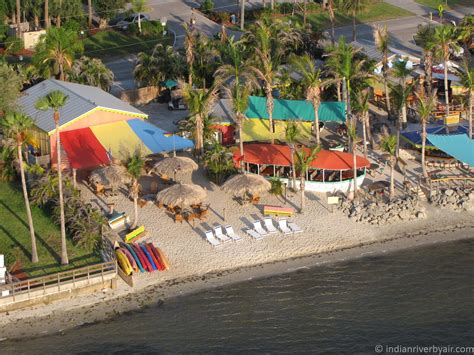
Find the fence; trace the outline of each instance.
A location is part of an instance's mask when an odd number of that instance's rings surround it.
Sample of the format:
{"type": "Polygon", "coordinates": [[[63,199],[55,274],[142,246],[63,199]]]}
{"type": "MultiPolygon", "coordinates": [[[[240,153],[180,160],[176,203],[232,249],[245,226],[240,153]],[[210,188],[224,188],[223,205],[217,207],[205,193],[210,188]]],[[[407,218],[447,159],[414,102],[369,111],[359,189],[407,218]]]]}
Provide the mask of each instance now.
{"type": "Polygon", "coordinates": [[[13,303],[27,301],[52,295],[71,291],[96,285],[104,285],[115,278],[117,274],[117,265],[116,260],[71,270],[36,278],[0,285],[0,306],[13,303]],[[10,293],[5,296],[4,291],[10,293]]]}

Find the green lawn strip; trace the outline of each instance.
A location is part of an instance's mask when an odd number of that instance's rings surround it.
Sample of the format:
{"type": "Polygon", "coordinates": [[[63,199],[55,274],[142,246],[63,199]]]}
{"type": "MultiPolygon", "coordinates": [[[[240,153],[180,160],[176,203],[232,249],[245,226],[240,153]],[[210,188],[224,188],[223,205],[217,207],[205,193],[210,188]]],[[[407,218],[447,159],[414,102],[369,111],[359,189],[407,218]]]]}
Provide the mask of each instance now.
{"type": "Polygon", "coordinates": [[[441,5],[447,10],[451,9],[452,7],[457,5],[466,6],[472,6],[474,5],[473,0],[448,0],[448,5],[446,5],[446,0],[415,0],[415,2],[419,3],[419,4],[427,6],[436,10],[437,10],[439,5],[441,5]]]}
{"type": "MultiPolygon", "coordinates": [[[[372,22],[404,17],[413,16],[414,14],[409,11],[382,1],[376,1],[356,16],[357,23],[363,23],[372,22]]],[[[330,28],[330,21],[328,12],[321,9],[320,11],[312,13],[308,15],[308,22],[317,27],[322,29],[326,29],[330,28]]],[[[335,25],[337,27],[349,25],[352,23],[352,17],[346,14],[335,12],[335,25]]],[[[277,17],[282,21],[287,21],[290,19],[295,22],[303,23],[303,15],[299,14],[294,16],[277,17]]]]}
{"type": "Polygon", "coordinates": [[[158,37],[143,37],[132,35],[122,32],[111,30],[109,31],[101,31],[92,36],[88,37],[84,40],[84,55],[91,57],[97,57],[101,58],[118,56],[152,50],[156,44],[163,43],[167,45],[171,45],[173,41],[172,36],[158,37]]]}
{"type": "Polygon", "coordinates": [[[47,214],[41,209],[32,205],[32,213],[35,230],[39,260],[35,265],[30,262],[31,250],[31,242],[22,192],[20,187],[10,183],[0,182],[0,253],[6,255],[7,267],[11,267],[16,260],[20,261],[24,272],[31,277],[36,277],[102,262],[98,254],[90,253],[74,245],[70,239],[66,240],[70,264],[66,266],[60,266],[60,255],[61,247],[59,227],[55,225],[47,214]]]}

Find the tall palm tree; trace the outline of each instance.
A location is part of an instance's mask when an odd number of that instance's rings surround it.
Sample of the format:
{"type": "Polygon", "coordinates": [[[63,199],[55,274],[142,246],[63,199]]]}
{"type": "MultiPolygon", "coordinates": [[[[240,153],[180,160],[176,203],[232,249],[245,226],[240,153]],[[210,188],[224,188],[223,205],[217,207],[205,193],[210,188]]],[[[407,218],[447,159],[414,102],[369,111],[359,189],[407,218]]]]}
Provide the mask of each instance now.
{"type": "Polygon", "coordinates": [[[64,206],[63,188],[62,179],[61,151],[60,130],[60,115],[59,110],[66,104],[68,97],[60,91],[56,90],[50,92],[36,101],[36,109],[44,111],[53,110],[53,117],[55,125],[56,144],[58,177],[59,181],[58,187],[59,193],[60,220],[61,240],[61,264],[65,265],[69,263],[68,258],[66,240],[64,206]]]}
{"type": "Polygon", "coordinates": [[[397,160],[396,153],[397,140],[396,136],[392,135],[386,135],[382,140],[380,145],[382,150],[387,153],[389,157],[390,175],[390,194],[389,192],[390,199],[393,199],[395,194],[394,172],[395,166],[397,160]]]}
{"type": "Polygon", "coordinates": [[[376,26],[373,32],[374,39],[377,50],[382,54],[382,72],[384,80],[384,85],[385,97],[386,101],[387,113],[390,114],[391,110],[390,98],[388,86],[388,76],[389,68],[388,64],[389,42],[389,36],[386,24],[385,26],[376,26]]]}
{"type": "Polygon", "coordinates": [[[398,84],[396,85],[390,85],[390,90],[391,90],[394,101],[395,108],[398,114],[396,126],[396,141],[397,143],[396,148],[396,152],[397,158],[399,152],[400,132],[401,130],[402,122],[406,122],[407,108],[406,109],[408,98],[412,94],[413,90],[413,84],[405,85],[398,84]]]}
{"type": "Polygon", "coordinates": [[[425,83],[428,90],[428,95],[432,90],[432,73],[434,50],[436,43],[434,37],[435,27],[430,24],[424,26],[420,25],[417,32],[414,37],[415,43],[423,49],[423,64],[425,75],[425,83]]]}
{"type": "Polygon", "coordinates": [[[354,121],[347,127],[348,135],[350,138],[351,146],[351,150],[353,157],[353,188],[354,198],[356,197],[357,193],[357,174],[356,153],[356,148],[358,140],[357,131],[356,121],[354,121]]]}
{"type": "Polygon", "coordinates": [[[275,85],[275,78],[277,73],[279,61],[279,56],[275,53],[272,54],[272,49],[271,30],[268,26],[261,22],[258,22],[255,36],[257,44],[255,48],[256,61],[256,65],[249,67],[249,69],[253,72],[257,79],[263,82],[263,88],[266,98],[266,107],[269,120],[269,128],[271,143],[274,143],[273,111],[274,107],[273,89],[275,85]]]}
{"type": "MultiPolygon", "coordinates": [[[[408,68],[408,60],[402,60],[400,61],[395,61],[391,70],[394,77],[399,79],[399,85],[404,93],[407,86],[407,80],[411,74],[412,70],[408,68]]],[[[401,118],[401,123],[406,124],[407,122],[407,116],[406,105],[408,96],[404,97],[402,102],[398,101],[399,103],[403,103],[403,106],[398,108],[401,108],[402,115],[401,118]]]]}
{"type": "Polygon", "coordinates": [[[16,0],[16,14],[17,32],[17,37],[20,38],[21,36],[21,11],[20,0],[16,0]]]}
{"type": "Polygon", "coordinates": [[[92,0],[87,0],[88,14],[88,28],[92,28],[93,13],[92,0]]]}
{"type": "Polygon", "coordinates": [[[335,8],[334,0],[328,0],[327,6],[328,6],[329,15],[331,24],[331,44],[334,45],[335,45],[335,17],[334,6],[335,8]]]}
{"type": "Polygon", "coordinates": [[[370,134],[369,119],[369,102],[371,95],[371,90],[366,89],[354,95],[356,99],[355,101],[354,110],[358,116],[362,124],[363,138],[363,143],[364,157],[367,158],[367,146],[366,142],[371,140],[370,134]]]}
{"type": "Polygon", "coordinates": [[[139,180],[144,171],[145,161],[141,152],[139,149],[136,149],[133,154],[131,154],[125,162],[125,166],[127,170],[127,173],[131,179],[130,194],[133,199],[134,205],[134,219],[131,228],[132,229],[136,228],[138,224],[138,200],[140,187],[139,180]]]}
{"type": "Polygon", "coordinates": [[[218,97],[218,88],[221,86],[217,80],[212,87],[208,89],[194,89],[190,84],[180,83],[183,92],[183,96],[187,104],[190,115],[191,118],[195,120],[195,130],[194,134],[195,138],[195,150],[198,156],[202,154],[204,143],[203,135],[204,121],[212,109],[218,97]]]}
{"type": "Polygon", "coordinates": [[[322,74],[321,70],[317,68],[314,60],[307,54],[299,57],[294,55],[291,59],[291,64],[295,71],[300,74],[302,78],[301,83],[306,89],[306,100],[312,103],[314,114],[314,122],[313,129],[316,140],[316,144],[320,146],[319,117],[319,109],[321,101],[321,93],[327,84],[332,81],[322,79],[322,74]]]}
{"type": "Polygon", "coordinates": [[[131,3],[131,8],[133,12],[138,14],[138,27],[140,35],[142,33],[141,20],[141,14],[147,11],[148,11],[147,0],[132,0],[131,3]]]}
{"type": "Polygon", "coordinates": [[[346,11],[351,14],[352,18],[352,41],[356,41],[356,18],[359,13],[366,7],[366,0],[344,0],[344,1],[343,5],[346,11]]]}
{"type": "Polygon", "coordinates": [[[285,140],[290,149],[291,156],[290,159],[292,174],[292,183],[291,185],[294,190],[296,190],[296,179],[295,158],[294,160],[295,153],[295,149],[297,141],[297,137],[299,133],[298,131],[298,127],[296,123],[289,121],[285,129],[285,140]]]}
{"type": "Polygon", "coordinates": [[[83,51],[83,46],[82,41],[80,41],[76,32],[62,28],[50,28],[47,32],[42,41],[36,46],[36,53],[33,60],[43,72],[43,76],[48,77],[51,75],[57,75],[59,79],[64,81],[66,78],[66,71],[71,69],[76,54],[83,51]]]}
{"type": "Polygon", "coordinates": [[[51,24],[49,14],[49,0],[45,0],[44,3],[44,16],[45,28],[48,29],[50,28],[51,24]]]}
{"type": "Polygon", "coordinates": [[[114,75],[112,71],[98,58],[91,58],[83,56],[79,59],[74,61],[69,77],[70,81],[88,85],[98,87],[105,91],[109,91],[113,81],[114,75]]]}
{"type": "Polygon", "coordinates": [[[444,71],[444,87],[446,106],[446,114],[449,115],[449,96],[448,89],[449,91],[448,80],[448,64],[452,51],[458,51],[459,47],[458,40],[460,39],[456,27],[452,25],[442,25],[435,28],[434,36],[434,40],[436,44],[436,56],[443,61],[444,71]]]}
{"type": "Polygon", "coordinates": [[[18,113],[11,114],[7,114],[2,121],[0,121],[5,131],[15,140],[19,164],[22,187],[28,222],[31,240],[31,261],[34,263],[38,262],[38,257],[35,233],[29,199],[25,176],[22,148],[26,140],[28,132],[34,125],[33,120],[28,116],[18,113]]]}
{"type": "Polygon", "coordinates": [[[433,115],[433,112],[436,108],[437,98],[436,94],[436,90],[430,94],[426,94],[422,87],[421,87],[419,91],[415,92],[415,94],[417,97],[417,108],[421,123],[422,127],[422,131],[421,135],[422,141],[422,149],[421,153],[422,159],[421,158],[422,168],[422,173],[425,178],[429,177],[428,176],[425,160],[426,150],[426,144],[427,134],[426,127],[430,117],[433,115]]]}
{"type": "Polygon", "coordinates": [[[463,71],[460,71],[459,74],[462,83],[464,87],[468,90],[469,110],[469,120],[468,118],[469,126],[469,138],[473,139],[473,104],[474,97],[473,93],[474,89],[474,67],[467,62],[467,60],[464,60],[463,67],[463,71]]]}
{"type": "Polygon", "coordinates": [[[296,169],[300,176],[300,195],[301,199],[300,206],[300,212],[304,212],[303,211],[305,204],[305,178],[311,164],[314,160],[321,149],[320,145],[311,148],[309,152],[303,147],[295,151],[296,159],[296,169]]]}
{"type": "Polygon", "coordinates": [[[196,42],[196,38],[194,28],[190,28],[186,22],[183,26],[185,30],[184,49],[185,47],[186,60],[188,68],[188,84],[192,86],[193,82],[193,76],[194,74],[193,69],[195,57],[194,54],[194,47],[196,42]]]}

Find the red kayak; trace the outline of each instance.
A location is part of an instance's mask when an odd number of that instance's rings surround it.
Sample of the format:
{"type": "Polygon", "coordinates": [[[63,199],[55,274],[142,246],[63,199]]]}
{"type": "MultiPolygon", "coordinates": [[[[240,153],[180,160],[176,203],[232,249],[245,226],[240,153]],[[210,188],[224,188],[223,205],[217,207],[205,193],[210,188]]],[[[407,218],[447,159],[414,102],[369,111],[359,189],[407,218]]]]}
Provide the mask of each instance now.
{"type": "Polygon", "coordinates": [[[152,254],[153,254],[160,266],[159,269],[160,271],[164,271],[166,269],[164,264],[159,254],[156,249],[152,243],[148,243],[147,246],[150,251],[151,249],[152,254]]]}
{"type": "Polygon", "coordinates": [[[143,266],[148,272],[152,272],[153,270],[153,269],[148,259],[143,252],[140,247],[136,244],[131,244],[131,245],[140,259],[141,262],[143,266]]]}
{"type": "Polygon", "coordinates": [[[147,244],[143,243],[142,246],[146,248],[148,251],[155,265],[159,271],[162,271],[162,267],[159,261],[156,257],[153,252],[153,248],[150,247],[150,244],[147,244]]]}

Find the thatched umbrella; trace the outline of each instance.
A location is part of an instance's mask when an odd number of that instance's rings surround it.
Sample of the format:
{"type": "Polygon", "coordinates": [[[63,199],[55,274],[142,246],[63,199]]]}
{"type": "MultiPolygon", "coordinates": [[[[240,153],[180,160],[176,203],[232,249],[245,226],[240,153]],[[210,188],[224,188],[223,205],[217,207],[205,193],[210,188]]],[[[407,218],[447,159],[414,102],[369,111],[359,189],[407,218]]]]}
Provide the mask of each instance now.
{"type": "Polygon", "coordinates": [[[190,158],[186,157],[168,157],[156,163],[153,167],[152,171],[158,174],[169,176],[173,176],[176,181],[176,173],[190,173],[198,169],[198,165],[195,161],[190,158]]]}
{"type": "Polygon", "coordinates": [[[225,182],[222,186],[223,190],[234,194],[232,195],[241,196],[250,195],[255,196],[262,193],[269,191],[271,187],[271,183],[263,177],[259,175],[255,174],[247,173],[249,174],[239,174],[232,177],[225,182]]]}
{"type": "Polygon", "coordinates": [[[191,184],[183,184],[179,183],[165,189],[161,191],[157,194],[157,201],[162,204],[170,206],[180,206],[181,208],[201,203],[205,200],[207,196],[207,192],[201,187],[197,185],[191,184]]]}
{"type": "Polygon", "coordinates": [[[97,186],[99,184],[112,189],[113,193],[115,190],[121,183],[127,183],[131,181],[124,166],[116,164],[111,164],[113,165],[98,168],[93,170],[88,180],[93,184],[97,186]]]}

